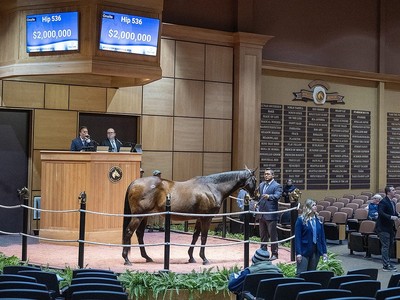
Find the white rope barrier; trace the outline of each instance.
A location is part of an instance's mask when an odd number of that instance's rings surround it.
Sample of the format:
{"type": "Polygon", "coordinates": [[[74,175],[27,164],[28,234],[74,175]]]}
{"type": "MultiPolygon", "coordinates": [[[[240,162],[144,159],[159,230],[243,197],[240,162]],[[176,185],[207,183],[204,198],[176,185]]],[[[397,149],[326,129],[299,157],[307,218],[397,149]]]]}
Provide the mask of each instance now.
{"type": "Polygon", "coordinates": [[[53,210],[41,209],[28,206],[24,205],[19,205],[22,207],[32,210],[41,212],[58,213],[66,213],[77,212],[81,211],[79,209],[63,210],[53,210]]]}
{"type": "Polygon", "coordinates": [[[22,206],[20,205],[8,206],[0,205],[0,208],[10,209],[19,208],[22,206]]]}
{"type": "Polygon", "coordinates": [[[271,242],[263,242],[251,241],[249,242],[253,244],[266,245],[270,245],[274,244],[283,243],[287,241],[292,240],[295,236],[293,235],[289,237],[288,238],[277,241],[271,242]]]}
{"type": "MultiPolygon", "coordinates": [[[[300,205],[288,209],[271,212],[244,211],[227,213],[215,214],[196,214],[190,213],[168,212],[162,212],[143,214],[118,214],[98,212],[80,209],[62,210],[51,210],[36,208],[24,205],[5,206],[0,204],[0,208],[10,209],[21,208],[21,207],[35,211],[55,213],[60,213],[83,212],[87,213],[107,216],[130,217],[144,217],[165,215],[167,214],[179,216],[194,217],[198,218],[201,217],[216,217],[227,216],[229,220],[230,220],[243,224],[245,223],[231,218],[229,217],[246,214],[258,215],[275,214],[299,209],[300,205]]],[[[0,230],[0,234],[11,235],[18,235],[51,242],[70,243],[82,243],[95,245],[119,247],[147,247],[171,245],[171,246],[194,247],[219,247],[250,243],[264,245],[268,245],[286,242],[294,238],[294,236],[281,240],[273,242],[258,242],[249,240],[215,244],[209,245],[197,245],[177,243],[163,243],[143,244],[141,245],[137,244],[131,245],[106,243],[81,240],[70,240],[46,238],[27,234],[21,232],[17,233],[8,232],[0,230]]],[[[257,225],[257,223],[250,223],[250,225],[257,225]]],[[[239,199],[231,196],[229,197],[233,199],[239,199]]]]}

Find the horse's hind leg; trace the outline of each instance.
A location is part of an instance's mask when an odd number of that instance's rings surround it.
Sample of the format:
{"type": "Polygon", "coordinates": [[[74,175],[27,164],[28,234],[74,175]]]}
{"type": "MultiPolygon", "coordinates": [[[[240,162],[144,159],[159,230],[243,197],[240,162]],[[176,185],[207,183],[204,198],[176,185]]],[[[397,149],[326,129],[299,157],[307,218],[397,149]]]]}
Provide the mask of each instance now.
{"type": "MultiPolygon", "coordinates": [[[[210,218],[205,218],[207,219],[202,219],[200,225],[201,223],[201,245],[205,246],[207,241],[208,232],[212,219],[210,218]]],[[[207,258],[205,256],[205,247],[201,247],[200,250],[199,256],[203,259],[203,265],[205,265],[209,264],[209,262],[207,258]]]]}
{"type": "MultiPolygon", "coordinates": [[[[197,220],[195,226],[194,233],[193,233],[191,245],[195,245],[200,235],[201,229],[201,224],[199,220],[197,220]]],[[[192,246],[191,246],[188,251],[189,257],[189,263],[194,263],[196,262],[193,256],[194,247],[192,246]]]]}
{"type": "MultiPolygon", "coordinates": [[[[131,243],[131,238],[136,229],[139,225],[142,220],[138,218],[132,218],[128,225],[124,230],[123,235],[123,244],[126,245],[130,245],[131,243]]],[[[127,247],[123,247],[122,257],[123,257],[125,261],[124,264],[126,265],[130,265],[132,264],[129,259],[128,257],[131,247],[125,246],[127,247]]]]}
{"type": "MultiPolygon", "coordinates": [[[[136,233],[138,240],[139,245],[144,245],[144,234],[147,223],[147,218],[146,216],[140,224],[136,231],[136,233]]],[[[140,247],[140,252],[142,257],[146,259],[146,262],[153,262],[153,261],[147,254],[144,246],[142,247],[140,247]]]]}

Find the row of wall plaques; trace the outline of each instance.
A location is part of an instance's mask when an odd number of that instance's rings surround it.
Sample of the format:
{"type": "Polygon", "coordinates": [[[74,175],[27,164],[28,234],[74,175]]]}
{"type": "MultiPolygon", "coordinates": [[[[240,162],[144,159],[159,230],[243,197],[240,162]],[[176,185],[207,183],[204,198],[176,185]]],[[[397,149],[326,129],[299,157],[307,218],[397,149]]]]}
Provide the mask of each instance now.
{"type": "Polygon", "coordinates": [[[371,113],[367,111],[336,108],[310,107],[287,105],[268,104],[263,103],[261,109],[260,144],[260,171],[271,167],[275,172],[275,178],[281,182],[291,178],[300,189],[318,190],[333,189],[370,189],[370,177],[371,113]]]}

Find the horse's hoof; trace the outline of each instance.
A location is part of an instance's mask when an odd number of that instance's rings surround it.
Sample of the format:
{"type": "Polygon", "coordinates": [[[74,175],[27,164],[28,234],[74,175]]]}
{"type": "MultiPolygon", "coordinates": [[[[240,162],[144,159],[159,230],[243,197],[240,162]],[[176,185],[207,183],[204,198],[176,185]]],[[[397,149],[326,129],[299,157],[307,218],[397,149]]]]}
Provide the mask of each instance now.
{"type": "Polygon", "coordinates": [[[124,265],[129,265],[130,266],[133,264],[128,260],[124,262],[124,265]]]}
{"type": "Polygon", "coordinates": [[[204,260],[203,263],[203,265],[208,265],[209,263],[209,261],[208,260],[204,260]]]}
{"type": "Polygon", "coordinates": [[[188,262],[191,263],[196,263],[196,260],[194,258],[190,258],[188,262]]]}
{"type": "Polygon", "coordinates": [[[153,262],[153,260],[149,257],[147,257],[146,260],[146,262],[153,262]]]}

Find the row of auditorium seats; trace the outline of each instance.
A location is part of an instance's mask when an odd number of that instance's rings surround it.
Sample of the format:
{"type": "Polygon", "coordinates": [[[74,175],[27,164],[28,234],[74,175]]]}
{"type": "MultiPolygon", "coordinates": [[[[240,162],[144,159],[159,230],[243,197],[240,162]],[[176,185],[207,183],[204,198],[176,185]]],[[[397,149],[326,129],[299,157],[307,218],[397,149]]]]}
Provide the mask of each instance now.
{"type": "Polygon", "coordinates": [[[393,274],[387,287],[382,288],[380,283],[377,279],[378,273],[378,269],[362,269],[350,271],[346,275],[338,276],[334,276],[333,272],[320,270],[314,271],[308,271],[301,273],[299,277],[293,278],[284,277],[280,274],[251,274],[246,277],[244,284],[242,293],[237,297],[238,299],[263,300],[318,300],[338,298],[342,299],[350,297],[370,297],[365,299],[373,299],[382,300],[394,296],[400,297],[400,286],[398,286],[400,278],[400,273],[393,274]]]}
{"type": "Polygon", "coordinates": [[[0,298],[52,300],[64,299],[67,300],[104,299],[127,300],[128,298],[116,274],[109,270],[87,269],[81,269],[73,270],[73,277],[70,285],[62,291],[59,288],[59,281],[57,275],[51,272],[47,272],[35,267],[27,266],[5,266],[3,272],[0,276],[0,298]]]}

